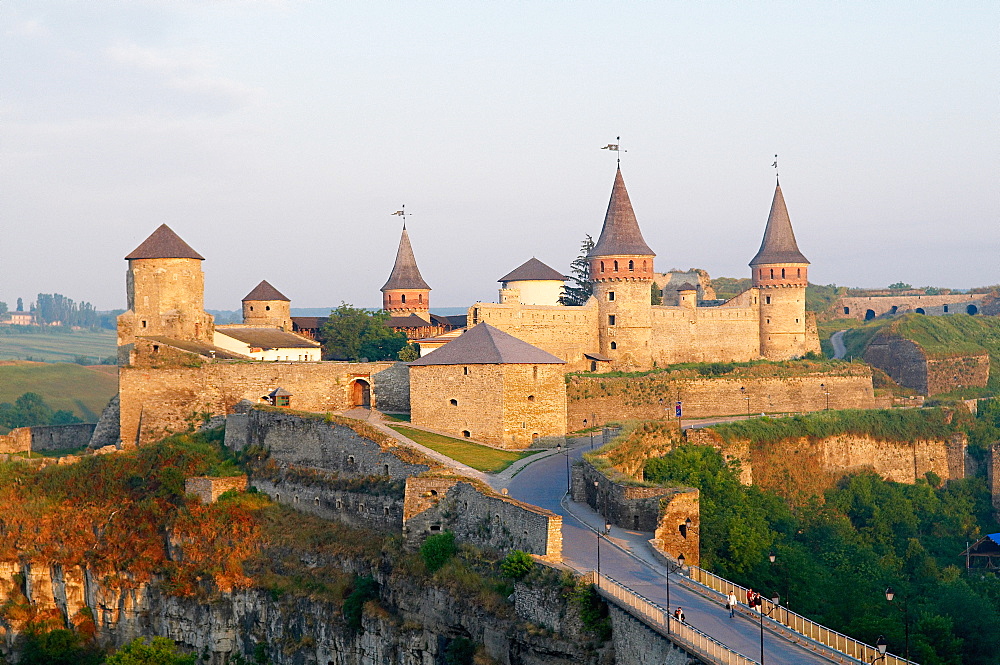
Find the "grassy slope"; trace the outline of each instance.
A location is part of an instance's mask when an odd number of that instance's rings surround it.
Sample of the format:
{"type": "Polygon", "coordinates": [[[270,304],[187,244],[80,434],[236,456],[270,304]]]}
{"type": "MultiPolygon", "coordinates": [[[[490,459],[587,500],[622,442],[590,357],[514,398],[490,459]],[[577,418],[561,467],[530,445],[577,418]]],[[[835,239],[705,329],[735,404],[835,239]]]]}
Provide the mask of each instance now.
{"type": "Polygon", "coordinates": [[[24,392],[34,392],[40,394],[51,407],[71,411],[88,422],[95,422],[108,401],[117,393],[117,367],[105,366],[94,368],[68,363],[39,363],[17,362],[13,363],[0,363],[0,402],[12,402],[24,392]]]}
{"type": "Polygon", "coordinates": [[[17,360],[30,358],[35,361],[54,362],[72,362],[78,356],[83,356],[96,364],[100,359],[116,355],[116,333],[112,331],[81,331],[44,329],[44,332],[11,332],[7,330],[0,331],[0,360],[17,360]]]}
{"type": "Polygon", "coordinates": [[[393,429],[414,441],[464,464],[483,472],[492,474],[499,473],[516,461],[535,452],[513,452],[500,450],[458,439],[424,431],[400,425],[388,425],[393,429]]]}

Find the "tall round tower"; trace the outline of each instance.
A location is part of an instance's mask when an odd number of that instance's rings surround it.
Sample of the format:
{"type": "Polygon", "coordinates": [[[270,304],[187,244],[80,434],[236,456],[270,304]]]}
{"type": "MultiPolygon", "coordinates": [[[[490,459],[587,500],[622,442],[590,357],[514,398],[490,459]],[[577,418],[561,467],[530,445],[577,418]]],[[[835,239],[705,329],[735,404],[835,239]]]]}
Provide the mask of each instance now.
{"type": "Polygon", "coordinates": [[[764,236],[759,251],[749,264],[752,270],[752,285],[759,290],[760,334],[760,352],[762,357],[771,360],[783,360],[803,356],[807,350],[805,301],[809,262],[798,249],[779,183],[776,187],[764,236]]]}
{"type": "Polygon", "coordinates": [[[386,283],[381,289],[383,296],[383,309],[392,314],[416,313],[425,317],[429,316],[429,286],[423,279],[417,266],[406,228],[404,224],[394,266],[386,283]]]}
{"type": "Polygon", "coordinates": [[[655,254],[644,241],[619,168],[616,174],[609,204],[600,238],[588,255],[593,293],[598,302],[600,351],[613,360],[613,366],[643,368],[651,366],[650,344],[652,335],[650,295],[653,278],[653,261],[655,254]]]}
{"type": "Polygon", "coordinates": [[[282,294],[264,279],[242,300],[243,316],[244,325],[260,327],[271,327],[290,332],[292,331],[292,324],[290,314],[290,300],[282,294]]]}

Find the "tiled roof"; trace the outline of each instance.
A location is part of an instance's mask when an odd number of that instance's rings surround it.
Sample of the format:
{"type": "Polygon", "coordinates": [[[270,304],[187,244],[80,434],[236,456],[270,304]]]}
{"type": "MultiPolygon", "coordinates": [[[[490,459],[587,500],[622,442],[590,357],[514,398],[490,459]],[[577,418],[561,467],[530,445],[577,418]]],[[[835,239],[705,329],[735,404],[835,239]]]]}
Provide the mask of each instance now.
{"type": "Polygon", "coordinates": [[[798,249],[794,234],[781,190],[780,185],[776,187],[762,243],[758,252],[748,265],[753,266],[762,264],[783,263],[797,263],[808,264],[809,262],[798,249]]]}
{"type": "Polygon", "coordinates": [[[252,291],[243,298],[243,301],[285,301],[290,302],[290,300],[282,294],[265,280],[262,280],[252,291]]]}
{"type": "Polygon", "coordinates": [[[319,329],[327,321],[329,317],[318,317],[294,316],[290,317],[295,327],[302,329],[319,329]]]}
{"type": "Polygon", "coordinates": [[[406,229],[404,226],[401,236],[394,265],[388,280],[380,291],[395,289],[431,289],[423,279],[418,269],[406,229]]]}
{"type": "Polygon", "coordinates": [[[485,323],[480,323],[448,343],[410,364],[412,366],[473,364],[564,364],[564,361],[549,353],[485,323]]]}
{"type": "Polygon", "coordinates": [[[390,316],[386,321],[386,326],[393,329],[400,328],[414,328],[427,327],[432,325],[432,321],[411,312],[410,314],[402,316],[390,316]]]}
{"type": "Polygon", "coordinates": [[[688,282],[686,282],[675,288],[678,292],[682,291],[697,291],[697,287],[688,282]]]}
{"type": "Polygon", "coordinates": [[[156,336],[142,337],[142,339],[147,339],[161,344],[206,357],[213,357],[219,359],[246,359],[249,357],[207,343],[187,340],[179,340],[171,338],[156,336]]]}
{"type": "Polygon", "coordinates": [[[286,348],[316,348],[320,346],[318,342],[308,339],[296,334],[275,328],[265,328],[217,327],[216,333],[224,335],[253,347],[269,349],[286,348]]]}
{"type": "Polygon", "coordinates": [[[547,280],[564,281],[566,277],[536,258],[533,257],[497,281],[501,282],[516,281],[547,280]]]}
{"type": "Polygon", "coordinates": [[[656,256],[644,241],[619,168],[616,174],[610,201],[599,240],[589,254],[590,257],[621,255],[635,255],[656,256]]]}
{"type": "Polygon", "coordinates": [[[125,258],[126,260],[141,259],[172,258],[188,258],[204,260],[204,257],[197,253],[172,230],[166,224],[162,224],[153,233],[125,258]]]}

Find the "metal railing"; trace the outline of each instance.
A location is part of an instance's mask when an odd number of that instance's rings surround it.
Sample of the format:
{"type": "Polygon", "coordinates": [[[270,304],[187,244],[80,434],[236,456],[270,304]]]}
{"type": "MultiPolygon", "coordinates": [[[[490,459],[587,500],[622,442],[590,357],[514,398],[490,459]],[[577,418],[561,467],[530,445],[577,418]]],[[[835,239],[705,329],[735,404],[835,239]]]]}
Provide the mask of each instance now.
{"type": "MultiPolygon", "coordinates": [[[[864,663],[869,663],[879,656],[877,648],[826,627],[781,606],[775,607],[774,603],[761,597],[763,612],[775,622],[807,638],[864,663]]],[[[689,579],[725,596],[732,592],[740,599],[745,599],[747,589],[696,566],[690,566],[685,568],[689,579]]],[[[887,653],[879,662],[888,665],[918,665],[913,661],[887,653]]],[[[750,610],[751,614],[755,615],[756,611],[750,610]]]]}
{"type": "Polygon", "coordinates": [[[660,634],[681,645],[691,652],[720,665],[759,665],[758,662],[734,651],[706,634],[672,617],[667,610],[630,589],[619,582],[603,574],[594,573],[595,587],[603,597],[613,602],[660,634]]]}

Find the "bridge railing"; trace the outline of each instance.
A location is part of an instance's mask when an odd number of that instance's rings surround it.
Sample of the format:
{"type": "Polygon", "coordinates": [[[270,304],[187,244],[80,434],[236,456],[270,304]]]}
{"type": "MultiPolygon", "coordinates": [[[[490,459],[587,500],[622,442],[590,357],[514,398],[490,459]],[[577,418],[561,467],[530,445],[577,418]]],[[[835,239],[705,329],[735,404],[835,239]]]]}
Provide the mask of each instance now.
{"type": "MultiPolygon", "coordinates": [[[[818,643],[865,663],[869,663],[879,656],[877,648],[826,627],[781,606],[777,606],[769,600],[762,598],[761,609],[765,615],[777,623],[818,643]]],[[[732,592],[739,599],[745,599],[747,589],[696,566],[685,567],[688,578],[725,596],[732,592]]],[[[888,665],[918,665],[912,661],[888,653],[879,662],[888,665]]]]}
{"type": "Polygon", "coordinates": [[[678,643],[698,655],[720,665],[758,665],[758,662],[736,652],[704,633],[674,618],[667,610],[630,589],[616,580],[605,575],[594,573],[595,585],[599,593],[659,633],[678,643]]]}

